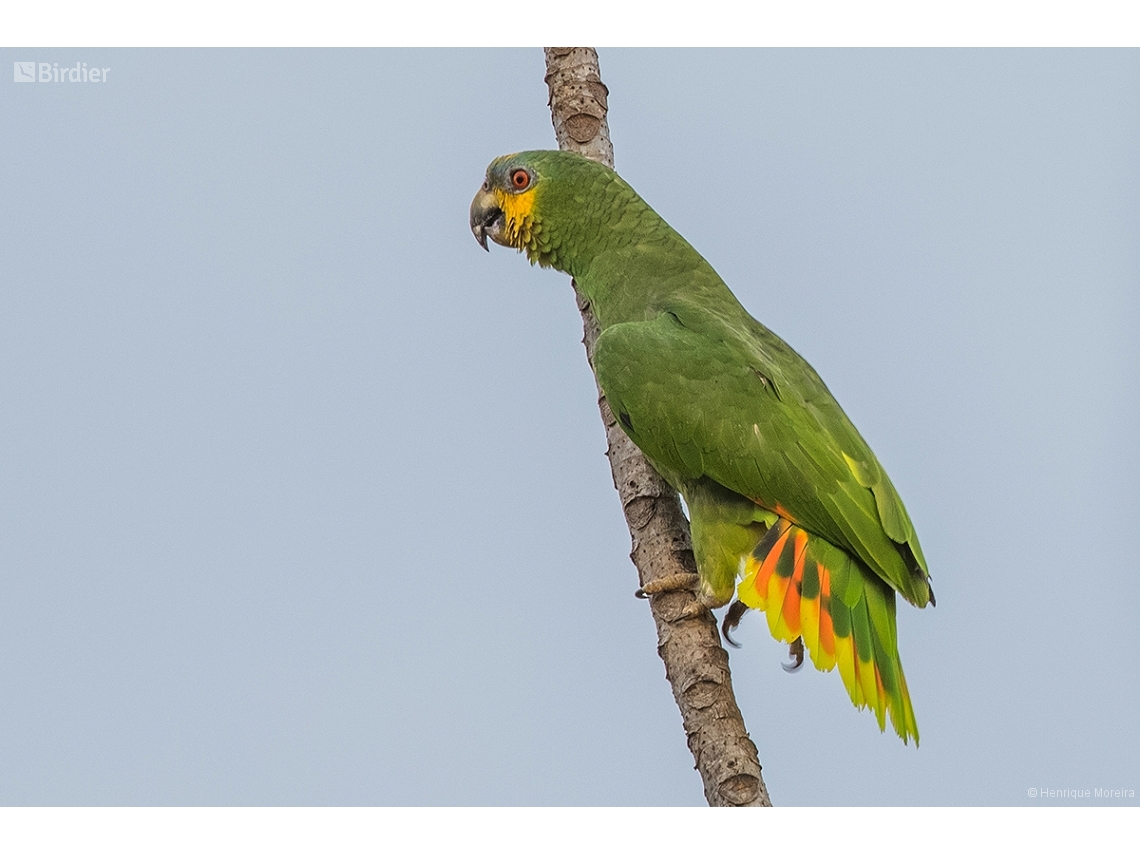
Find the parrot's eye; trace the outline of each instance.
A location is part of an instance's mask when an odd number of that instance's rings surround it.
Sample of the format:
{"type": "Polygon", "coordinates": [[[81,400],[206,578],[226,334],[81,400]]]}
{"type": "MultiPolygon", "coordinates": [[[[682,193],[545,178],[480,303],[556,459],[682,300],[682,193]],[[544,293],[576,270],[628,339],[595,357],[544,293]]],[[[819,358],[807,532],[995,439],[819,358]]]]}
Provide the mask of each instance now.
{"type": "Polygon", "coordinates": [[[531,179],[529,173],[523,169],[517,169],[511,175],[511,182],[513,187],[517,190],[524,190],[529,186],[531,179]]]}

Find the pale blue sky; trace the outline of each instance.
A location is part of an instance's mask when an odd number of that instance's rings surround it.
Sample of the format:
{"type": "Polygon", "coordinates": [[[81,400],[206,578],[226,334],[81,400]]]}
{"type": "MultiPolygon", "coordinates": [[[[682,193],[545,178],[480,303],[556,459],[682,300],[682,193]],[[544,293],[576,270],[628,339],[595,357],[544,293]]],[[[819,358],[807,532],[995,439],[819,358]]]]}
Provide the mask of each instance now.
{"type": "MultiPolygon", "coordinates": [[[[0,253],[0,804],[703,804],[702,793],[636,585],[568,280],[497,247],[484,255],[467,230],[467,207],[490,158],[509,151],[553,146],[540,50],[389,51],[0,49],[1,73],[20,60],[111,68],[105,84],[0,84],[0,181],[6,210],[0,253]]],[[[1140,480],[1140,51],[691,51],[601,50],[618,171],[711,261],[748,308],[812,362],[888,468],[916,523],[934,579],[938,609],[900,608],[900,649],[923,739],[917,752],[852,708],[836,674],[782,672],[785,653],[756,618],[746,619],[731,659],[738,698],[776,804],[1029,804],[1028,787],[1140,787],[1138,572],[1133,558],[1140,480]]]]}

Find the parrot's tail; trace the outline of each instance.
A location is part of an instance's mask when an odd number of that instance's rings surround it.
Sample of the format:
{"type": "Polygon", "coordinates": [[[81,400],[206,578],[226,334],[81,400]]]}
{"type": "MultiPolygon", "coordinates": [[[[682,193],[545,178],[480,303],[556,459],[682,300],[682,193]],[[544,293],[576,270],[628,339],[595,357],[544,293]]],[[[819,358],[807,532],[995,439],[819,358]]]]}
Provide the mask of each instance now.
{"type": "Polygon", "coordinates": [[[738,598],[748,607],[764,611],[774,638],[790,643],[801,637],[817,670],[828,671],[838,665],[842,680],[854,704],[859,708],[869,707],[874,711],[881,730],[885,730],[886,714],[904,744],[912,736],[918,745],[919,734],[897,649],[895,593],[888,585],[840,549],[780,517],[745,561],[744,576],[738,587],[738,598]]]}

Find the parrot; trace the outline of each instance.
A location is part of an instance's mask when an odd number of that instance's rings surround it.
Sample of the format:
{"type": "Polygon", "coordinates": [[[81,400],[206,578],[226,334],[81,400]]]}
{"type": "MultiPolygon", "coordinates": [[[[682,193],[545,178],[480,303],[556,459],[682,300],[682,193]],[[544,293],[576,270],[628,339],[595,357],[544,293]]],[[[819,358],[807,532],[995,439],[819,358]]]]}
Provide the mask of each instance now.
{"type": "MultiPolygon", "coordinates": [[[[721,628],[726,637],[749,609],[764,612],[771,636],[787,644],[798,668],[806,651],[817,670],[837,670],[855,708],[872,710],[882,732],[888,719],[904,744],[920,737],[897,646],[896,593],[919,609],[935,602],[927,565],[909,515],[881,464],[813,368],[790,346],[749,314],[710,264],[610,167],[568,151],[526,151],[493,159],[470,207],[470,226],[478,243],[488,252],[487,240],[524,252],[530,262],[569,274],[592,308],[600,329],[593,358],[598,384],[625,433],[686,504],[697,574],[684,574],[701,610],[730,605],[721,628]]],[[[674,579],[647,594],[684,587],[674,579]]]]}

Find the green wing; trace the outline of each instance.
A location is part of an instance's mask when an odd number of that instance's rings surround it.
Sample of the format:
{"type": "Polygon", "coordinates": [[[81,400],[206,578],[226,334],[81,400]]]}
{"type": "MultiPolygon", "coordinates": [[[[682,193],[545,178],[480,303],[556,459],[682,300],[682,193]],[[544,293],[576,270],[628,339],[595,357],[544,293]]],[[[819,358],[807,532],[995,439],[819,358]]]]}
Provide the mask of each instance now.
{"type": "Polygon", "coordinates": [[[602,389],[626,431],[661,472],[679,490],[706,477],[851,553],[912,603],[923,606],[931,599],[927,571],[912,523],[887,474],[813,369],[783,341],[745,313],[674,302],[650,320],[615,324],[600,334],[595,353],[595,367],[602,389]]]}

